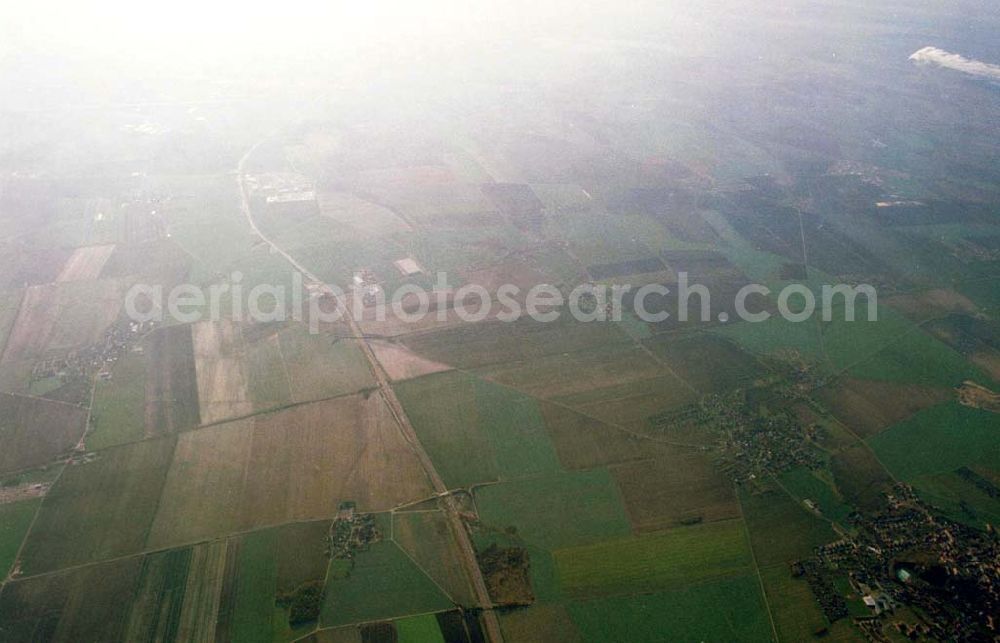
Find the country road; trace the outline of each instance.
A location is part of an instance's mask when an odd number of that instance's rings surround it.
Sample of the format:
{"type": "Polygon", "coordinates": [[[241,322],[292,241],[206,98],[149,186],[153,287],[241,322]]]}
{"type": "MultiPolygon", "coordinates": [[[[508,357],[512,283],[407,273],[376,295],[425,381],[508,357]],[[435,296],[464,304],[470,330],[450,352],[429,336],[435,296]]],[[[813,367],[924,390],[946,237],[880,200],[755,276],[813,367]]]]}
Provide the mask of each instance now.
{"type": "Polygon", "coordinates": [[[473,586],[478,604],[483,608],[482,618],[488,642],[502,643],[503,639],[499,621],[478,563],[475,551],[456,503],[421,443],[402,405],[391,386],[387,373],[371,347],[369,338],[365,335],[352,314],[350,297],[343,297],[301,264],[286,251],[261,232],[254,220],[250,205],[249,192],[245,180],[244,167],[247,160],[268,137],[264,137],[253,146],[241,157],[237,167],[237,178],[240,188],[241,208],[253,232],[284,258],[298,271],[313,283],[320,284],[323,293],[336,299],[350,327],[352,335],[357,338],[377,383],[379,392],[396,421],[397,427],[418,458],[435,491],[440,497],[454,535],[459,546],[462,560],[473,586]]]}

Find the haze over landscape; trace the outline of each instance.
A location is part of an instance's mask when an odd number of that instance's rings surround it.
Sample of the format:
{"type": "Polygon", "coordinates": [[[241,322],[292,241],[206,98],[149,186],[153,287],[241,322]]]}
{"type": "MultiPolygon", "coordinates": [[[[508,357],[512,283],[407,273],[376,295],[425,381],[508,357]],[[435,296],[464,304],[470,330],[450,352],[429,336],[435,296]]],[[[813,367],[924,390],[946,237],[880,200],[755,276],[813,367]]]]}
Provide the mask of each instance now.
{"type": "Polygon", "coordinates": [[[288,3],[182,1],[158,4],[22,2],[0,8],[0,641],[309,641],[313,643],[998,640],[1000,626],[1000,164],[1000,8],[989,2],[778,0],[288,3]]]}

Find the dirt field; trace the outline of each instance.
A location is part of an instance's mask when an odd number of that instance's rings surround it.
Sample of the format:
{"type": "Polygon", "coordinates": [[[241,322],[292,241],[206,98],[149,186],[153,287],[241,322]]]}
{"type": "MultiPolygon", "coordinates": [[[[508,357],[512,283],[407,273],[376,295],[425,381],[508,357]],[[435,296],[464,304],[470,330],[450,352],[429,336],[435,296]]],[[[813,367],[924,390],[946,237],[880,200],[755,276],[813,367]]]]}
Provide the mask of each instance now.
{"type": "Polygon", "coordinates": [[[996,393],[991,390],[972,381],[965,381],[957,391],[959,402],[963,405],[995,412],[1000,414],[1000,394],[996,393]]]}
{"type": "Polygon", "coordinates": [[[101,274],[108,260],[115,249],[115,245],[99,245],[83,247],[76,249],[66,262],[56,280],[58,282],[64,282],[81,281],[97,279],[101,274]]]}
{"type": "Polygon", "coordinates": [[[668,456],[653,460],[629,463],[612,467],[611,471],[620,489],[633,530],[638,533],[656,531],[693,522],[709,522],[739,517],[739,510],[732,485],[703,453],[687,450],[675,451],[668,456]]]}
{"type": "Polygon", "coordinates": [[[954,393],[948,389],[868,380],[847,379],[819,390],[817,397],[828,408],[853,432],[863,438],[873,435],[921,410],[952,398],[954,393]]]}
{"type": "Polygon", "coordinates": [[[536,396],[546,398],[564,395],[570,395],[611,386],[622,385],[667,374],[666,370],[644,351],[635,345],[620,345],[596,347],[592,349],[541,357],[527,361],[510,363],[481,370],[483,376],[536,396]]]}
{"type": "Polygon", "coordinates": [[[214,537],[241,530],[293,521],[333,517],[341,501],[354,500],[361,511],[380,511],[430,496],[433,492],[417,460],[403,440],[380,396],[352,395],[300,406],[181,434],[148,541],[150,547],[163,547],[214,537]]]}
{"type": "Polygon", "coordinates": [[[0,472],[16,471],[46,464],[58,456],[69,451],[78,443],[86,428],[87,411],[79,406],[37,398],[0,392],[0,443],[3,447],[0,451],[0,472]]]}
{"type": "Polygon", "coordinates": [[[372,348],[377,358],[384,368],[392,381],[399,381],[448,370],[452,368],[445,364],[427,359],[415,354],[401,345],[383,341],[372,342],[372,348]]]}
{"type": "Polygon", "coordinates": [[[947,289],[933,289],[918,293],[897,295],[889,298],[886,303],[911,319],[922,320],[953,312],[966,313],[971,315],[978,313],[978,307],[969,299],[956,291],[947,289]]]}
{"type": "Polygon", "coordinates": [[[107,328],[117,316],[122,304],[121,284],[116,281],[105,280],[34,286],[26,290],[17,318],[11,331],[3,357],[4,363],[42,355],[49,351],[63,351],[88,345],[99,341],[107,328]]]}
{"type": "Polygon", "coordinates": [[[989,374],[995,380],[1000,381],[1000,354],[994,351],[985,350],[971,354],[970,360],[989,374]]]}
{"type": "Polygon", "coordinates": [[[249,526],[328,517],[334,514],[340,501],[354,500],[360,511],[377,512],[430,495],[433,491],[417,459],[403,439],[381,397],[355,395],[299,406],[283,412],[256,418],[243,503],[243,521],[249,526]]]}
{"type": "Polygon", "coordinates": [[[667,446],[625,432],[601,421],[555,404],[542,403],[540,407],[544,417],[547,431],[562,465],[568,469],[588,469],[598,466],[644,459],[668,453],[667,446]]]}
{"type": "Polygon", "coordinates": [[[246,378],[242,357],[239,353],[239,346],[242,342],[239,328],[231,322],[225,320],[216,322],[201,322],[191,325],[192,340],[197,378],[198,395],[201,423],[209,424],[232,418],[248,415],[253,412],[253,405],[248,395],[246,378]]]}

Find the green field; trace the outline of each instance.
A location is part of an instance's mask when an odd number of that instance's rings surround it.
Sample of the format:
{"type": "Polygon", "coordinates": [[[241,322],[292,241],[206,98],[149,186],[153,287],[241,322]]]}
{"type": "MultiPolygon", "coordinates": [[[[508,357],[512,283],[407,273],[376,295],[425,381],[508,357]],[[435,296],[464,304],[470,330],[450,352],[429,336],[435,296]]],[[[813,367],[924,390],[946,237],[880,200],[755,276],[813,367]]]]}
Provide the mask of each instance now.
{"type": "Polygon", "coordinates": [[[431,614],[398,619],[395,623],[399,643],[446,643],[442,634],[436,616],[431,614]]]}
{"type": "Polygon", "coordinates": [[[554,554],[560,581],[567,595],[577,598],[675,589],[679,586],[748,573],[752,563],[743,521],[728,521],[689,527],[679,527],[664,532],[631,538],[611,540],[585,546],[556,550],[554,554]]]}
{"type": "Polygon", "coordinates": [[[548,436],[539,405],[536,400],[499,385],[476,379],[474,383],[474,398],[477,410],[480,430],[486,434],[492,444],[501,478],[506,479],[539,474],[558,472],[561,468],[553,446],[548,436]]]}
{"type": "Polygon", "coordinates": [[[951,348],[930,336],[887,306],[879,306],[877,321],[868,321],[864,299],[859,297],[855,307],[855,321],[846,321],[842,307],[834,306],[831,322],[818,321],[820,316],[801,322],[790,322],[776,315],[761,323],[744,322],[730,325],[714,331],[732,339],[752,353],[773,354],[791,350],[807,361],[814,362],[828,372],[836,373],[846,370],[855,378],[905,382],[928,385],[953,386],[968,378],[983,380],[982,373],[951,348]]]}
{"type": "Polygon", "coordinates": [[[570,603],[570,615],[576,623],[584,641],[599,643],[624,640],[635,643],[678,641],[690,642],[717,641],[773,641],[772,631],[755,574],[735,578],[698,585],[679,590],[650,594],[595,599],[570,603]]]}
{"type": "Polygon", "coordinates": [[[0,577],[5,577],[13,564],[26,534],[42,501],[41,497],[7,504],[0,505],[0,577]]]}
{"type": "Polygon", "coordinates": [[[53,640],[72,641],[114,641],[125,640],[125,632],[132,596],[140,571],[141,557],[133,557],[6,583],[0,593],[0,639],[7,643],[24,643],[53,640]]]}
{"type": "Polygon", "coordinates": [[[476,490],[476,501],[480,517],[485,525],[500,530],[515,528],[518,536],[527,543],[548,549],[567,547],[628,535],[631,530],[618,491],[610,474],[603,468],[588,471],[563,473],[512,481],[481,487],[476,490]]]}
{"type": "Polygon", "coordinates": [[[1000,523],[1000,498],[992,497],[972,483],[953,472],[946,472],[917,477],[910,481],[920,496],[928,502],[941,510],[954,520],[982,529],[986,523],[995,525],[1000,523]]]}
{"type": "Polygon", "coordinates": [[[412,379],[395,385],[395,389],[417,434],[447,486],[454,488],[498,479],[498,467],[491,443],[487,436],[478,429],[478,416],[474,401],[474,382],[467,376],[454,371],[412,379]]]}
{"type": "Polygon", "coordinates": [[[739,494],[754,554],[758,565],[762,567],[782,563],[786,564],[812,555],[814,547],[836,540],[836,534],[827,522],[813,515],[798,502],[781,490],[769,490],[758,493],[752,493],[741,489],[739,494]]]}
{"type": "Polygon", "coordinates": [[[839,641],[862,641],[847,619],[842,619],[831,626],[824,616],[806,581],[800,578],[792,578],[788,564],[778,564],[760,569],[761,579],[764,585],[768,603],[780,641],[794,643],[812,639],[817,632],[825,628],[830,628],[822,640],[839,641]]]}
{"type": "Polygon", "coordinates": [[[101,449],[111,446],[139,440],[145,437],[145,418],[147,358],[141,353],[130,352],[117,362],[113,371],[111,380],[99,380],[95,383],[93,405],[91,416],[91,429],[86,438],[86,446],[90,449],[101,449]]]}
{"type": "Polygon", "coordinates": [[[843,499],[830,483],[822,479],[815,473],[803,468],[784,473],[778,477],[783,488],[800,501],[810,500],[818,506],[823,516],[845,527],[847,526],[847,518],[853,510],[843,499]]]}
{"type": "Polygon", "coordinates": [[[465,607],[473,607],[476,603],[474,593],[466,571],[460,558],[459,547],[447,518],[441,511],[396,512],[392,514],[392,539],[444,591],[455,604],[465,607]]]}
{"type": "Polygon", "coordinates": [[[231,605],[227,606],[229,611],[224,618],[220,614],[220,620],[227,624],[226,634],[233,640],[264,643],[272,640],[274,628],[275,594],[277,586],[277,562],[274,555],[276,540],[276,530],[264,530],[238,538],[238,556],[236,560],[235,585],[231,605]]]}
{"type": "Polygon", "coordinates": [[[142,550],[155,513],[174,448],[174,439],[155,439],[105,450],[95,461],[67,468],[45,498],[34,526],[28,535],[23,552],[23,566],[25,573],[37,573],[132,554],[142,550]]]}
{"type": "Polygon", "coordinates": [[[868,442],[884,465],[897,477],[906,480],[924,475],[950,471],[965,465],[978,464],[993,468],[1000,468],[1000,452],[997,448],[997,441],[1000,436],[1000,425],[997,414],[961,405],[957,402],[949,402],[920,412],[871,438],[868,442]]]}
{"type": "Polygon", "coordinates": [[[450,609],[453,605],[448,598],[420,568],[392,541],[380,541],[370,546],[368,550],[357,554],[350,575],[345,578],[335,578],[331,576],[328,580],[321,617],[322,626],[326,627],[394,618],[450,609]]]}
{"type": "Polygon", "coordinates": [[[498,479],[507,479],[561,471],[560,463],[548,434],[539,404],[536,400],[506,387],[459,372],[450,372],[417,378],[398,384],[396,389],[418,434],[449,488],[498,479]]]}

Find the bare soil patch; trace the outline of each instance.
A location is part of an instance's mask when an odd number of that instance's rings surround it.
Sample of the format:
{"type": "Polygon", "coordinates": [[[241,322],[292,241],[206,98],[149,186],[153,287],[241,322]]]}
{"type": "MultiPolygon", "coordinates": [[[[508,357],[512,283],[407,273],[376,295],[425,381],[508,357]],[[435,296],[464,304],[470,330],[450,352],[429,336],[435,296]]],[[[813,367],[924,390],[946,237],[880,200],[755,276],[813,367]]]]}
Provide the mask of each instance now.
{"type": "Polygon", "coordinates": [[[109,244],[77,248],[68,259],[56,279],[59,282],[81,281],[97,279],[101,274],[105,265],[115,249],[114,245],[109,244]]]}

